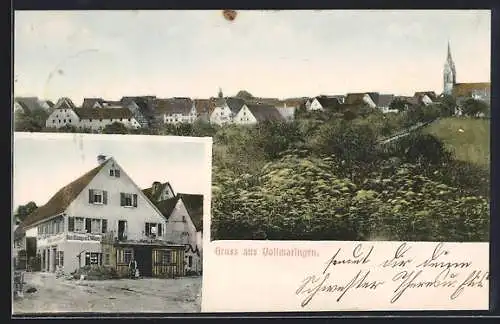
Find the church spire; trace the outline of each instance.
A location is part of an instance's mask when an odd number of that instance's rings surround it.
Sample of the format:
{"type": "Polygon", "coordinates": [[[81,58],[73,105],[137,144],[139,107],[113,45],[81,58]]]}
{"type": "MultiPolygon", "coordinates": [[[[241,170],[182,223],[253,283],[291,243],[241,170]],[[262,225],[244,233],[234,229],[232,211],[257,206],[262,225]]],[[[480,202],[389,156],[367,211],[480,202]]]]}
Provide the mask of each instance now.
{"type": "Polygon", "coordinates": [[[456,84],[456,74],[455,65],[452,58],[451,51],[450,41],[448,39],[447,55],[446,62],[445,62],[443,74],[444,84],[443,92],[450,95],[452,93],[454,85],[456,84]]]}

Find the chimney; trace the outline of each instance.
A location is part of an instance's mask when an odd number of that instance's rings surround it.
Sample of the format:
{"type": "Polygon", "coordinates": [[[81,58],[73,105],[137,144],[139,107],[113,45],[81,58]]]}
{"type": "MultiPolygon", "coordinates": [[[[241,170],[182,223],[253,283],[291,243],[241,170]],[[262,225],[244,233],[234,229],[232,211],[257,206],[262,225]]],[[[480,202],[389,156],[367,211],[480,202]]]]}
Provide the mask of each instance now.
{"type": "Polygon", "coordinates": [[[106,156],[104,155],[98,155],[97,158],[98,164],[100,165],[104,163],[106,159],[106,156]]]}
{"type": "Polygon", "coordinates": [[[155,181],[154,183],[153,181],[152,188],[152,195],[155,196],[158,191],[159,191],[161,187],[161,183],[157,181],[155,181]]]}

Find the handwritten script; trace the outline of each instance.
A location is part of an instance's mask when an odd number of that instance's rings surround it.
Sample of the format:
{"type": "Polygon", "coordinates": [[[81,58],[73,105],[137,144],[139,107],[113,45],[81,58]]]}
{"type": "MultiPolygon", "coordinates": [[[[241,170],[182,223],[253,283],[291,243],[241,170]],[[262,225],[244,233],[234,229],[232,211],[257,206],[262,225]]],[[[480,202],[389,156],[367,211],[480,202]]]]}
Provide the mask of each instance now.
{"type": "Polygon", "coordinates": [[[486,287],[489,285],[489,272],[475,264],[458,250],[448,249],[445,243],[438,243],[426,253],[415,253],[412,249],[412,243],[402,243],[393,250],[380,263],[380,258],[373,257],[376,252],[376,245],[370,242],[357,244],[352,248],[336,248],[320,268],[305,277],[297,286],[295,293],[299,298],[301,307],[305,308],[321,295],[326,294],[338,303],[350,296],[355,299],[368,294],[372,294],[379,298],[387,298],[391,304],[396,304],[405,299],[411,299],[415,291],[423,292],[431,298],[437,291],[445,291],[447,298],[453,301],[464,297],[468,290],[486,287]]]}

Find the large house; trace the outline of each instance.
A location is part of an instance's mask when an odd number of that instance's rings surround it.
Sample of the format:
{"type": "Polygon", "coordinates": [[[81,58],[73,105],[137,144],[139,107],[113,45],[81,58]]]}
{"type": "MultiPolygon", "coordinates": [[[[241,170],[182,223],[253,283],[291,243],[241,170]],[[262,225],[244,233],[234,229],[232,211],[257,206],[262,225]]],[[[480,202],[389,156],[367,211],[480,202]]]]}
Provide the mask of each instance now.
{"type": "Polygon", "coordinates": [[[59,128],[67,126],[72,126],[81,129],[89,129],[95,131],[102,131],[106,126],[117,122],[122,123],[125,127],[135,129],[142,127],[129,109],[117,104],[111,106],[97,107],[98,102],[94,103],[90,108],[79,108],[73,107],[64,101],[59,104],[56,104],[52,112],[48,117],[46,121],[46,128],[59,128]]]}
{"type": "Polygon", "coordinates": [[[21,225],[27,237],[36,237],[37,252],[41,256],[42,270],[52,272],[60,269],[66,273],[70,273],[86,265],[101,265],[114,267],[122,274],[126,274],[129,263],[133,257],[137,262],[140,273],[144,276],[183,276],[185,272],[185,256],[186,245],[174,242],[184,242],[171,233],[173,219],[189,216],[180,208],[177,216],[167,218],[145,192],[139,188],[115,159],[99,155],[97,166],[61,189],[44,205],[40,207],[27,217],[21,225]]]}

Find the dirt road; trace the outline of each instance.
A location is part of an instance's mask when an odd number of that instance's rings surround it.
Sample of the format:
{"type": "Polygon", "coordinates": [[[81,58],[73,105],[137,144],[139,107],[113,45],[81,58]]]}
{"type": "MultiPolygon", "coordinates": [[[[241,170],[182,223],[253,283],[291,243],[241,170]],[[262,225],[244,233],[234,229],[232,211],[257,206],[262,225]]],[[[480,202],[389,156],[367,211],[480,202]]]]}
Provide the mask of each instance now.
{"type": "Polygon", "coordinates": [[[129,279],[94,281],[69,280],[61,278],[56,278],[54,274],[42,273],[25,273],[26,287],[33,287],[38,290],[33,293],[24,293],[24,297],[13,301],[13,314],[33,313],[84,312],[116,313],[121,312],[164,312],[168,313],[191,312],[199,312],[201,307],[201,277],[172,279],[155,279],[151,278],[134,280],[129,279]]]}

